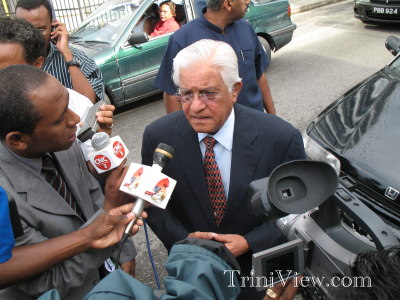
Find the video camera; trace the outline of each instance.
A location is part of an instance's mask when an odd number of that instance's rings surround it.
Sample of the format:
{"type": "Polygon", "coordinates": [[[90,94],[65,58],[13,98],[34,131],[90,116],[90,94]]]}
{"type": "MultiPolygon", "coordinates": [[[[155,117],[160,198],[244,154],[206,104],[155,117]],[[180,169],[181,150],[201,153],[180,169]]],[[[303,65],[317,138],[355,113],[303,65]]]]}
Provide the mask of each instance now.
{"type": "Polygon", "coordinates": [[[307,286],[300,285],[303,296],[307,299],[335,299],[335,288],[351,284],[351,276],[349,267],[359,253],[370,250],[380,249],[399,244],[398,240],[385,222],[346,188],[345,182],[338,181],[338,177],[334,169],[328,163],[317,161],[307,161],[303,160],[286,163],[276,168],[269,177],[253,181],[250,185],[248,195],[249,203],[254,214],[258,217],[269,221],[274,220],[278,228],[287,238],[288,242],[272,248],[253,254],[253,277],[257,278],[258,284],[263,281],[264,285],[257,285],[257,289],[261,290],[280,282],[284,283],[290,278],[301,274],[307,277],[307,286]],[[347,278],[347,282],[341,282],[342,278],[347,278]]]}

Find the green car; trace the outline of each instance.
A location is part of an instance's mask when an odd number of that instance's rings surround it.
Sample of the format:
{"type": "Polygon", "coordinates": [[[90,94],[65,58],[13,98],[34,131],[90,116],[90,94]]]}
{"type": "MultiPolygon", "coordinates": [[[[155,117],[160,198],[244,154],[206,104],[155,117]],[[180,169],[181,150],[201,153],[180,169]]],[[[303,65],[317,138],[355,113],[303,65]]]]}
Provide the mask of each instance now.
{"type": "MultiPolygon", "coordinates": [[[[73,46],[83,51],[95,60],[102,72],[105,80],[106,100],[119,107],[161,92],[153,85],[171,33],[149,39],[149,22],[154,24],[158,17],[158,4],[163,1],[145,0],[110,0],[100,6],[79,25],[70,35],[70,41],[73,46]]],[[[245,17],[253,26],[266,52],[270,56],[272,50],[276,51],[291,41],[296,25],[291,22],[290,15],[290,6],[287,0],[252,0],[245,17]]],[[[197,17],[205,5],[205,0],[174,0],[176,7],[176,20],[181,26],[197,17]]]]}

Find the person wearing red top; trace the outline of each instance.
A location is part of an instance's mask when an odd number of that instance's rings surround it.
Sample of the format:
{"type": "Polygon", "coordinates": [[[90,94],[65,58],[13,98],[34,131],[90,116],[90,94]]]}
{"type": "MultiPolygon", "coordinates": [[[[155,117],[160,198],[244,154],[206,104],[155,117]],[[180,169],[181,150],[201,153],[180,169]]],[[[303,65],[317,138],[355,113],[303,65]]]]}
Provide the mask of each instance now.
{"type": "Polygon", "coordinates": [[[171,1],[165,1],[160,4],[160,8],[159,12],[160,16],[160,19],[155,26],[154,31],[149,36],[154,37],[168,33],[173,32],[179,29],[181,27],[180,26],[176,21],[174,17],[176,16],[176,8],[175,3],[171,1]]]}

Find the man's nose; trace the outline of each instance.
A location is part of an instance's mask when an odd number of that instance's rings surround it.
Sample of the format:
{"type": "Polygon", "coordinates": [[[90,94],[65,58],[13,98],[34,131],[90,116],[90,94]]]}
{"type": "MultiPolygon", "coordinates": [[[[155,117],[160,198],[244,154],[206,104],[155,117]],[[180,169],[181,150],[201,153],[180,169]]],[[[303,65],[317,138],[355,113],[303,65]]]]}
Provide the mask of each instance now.
{"type": "Polygon", "coordinates": [[[199,94],[194,94],[193,100],[191,102],[191,107],[190,105],[191,110],[195,111],[199,111],[205,108],[206,105],[204,100],[202,100],[199,96],[199,94]]]}
{"type": "Polygon", "coordinates": [[[75,126],[80,122],[80,118],[79,115],[78,115],[70,109],[69,110],[68,112],[69,116],[68,125],[71,127],[75,126]]]}

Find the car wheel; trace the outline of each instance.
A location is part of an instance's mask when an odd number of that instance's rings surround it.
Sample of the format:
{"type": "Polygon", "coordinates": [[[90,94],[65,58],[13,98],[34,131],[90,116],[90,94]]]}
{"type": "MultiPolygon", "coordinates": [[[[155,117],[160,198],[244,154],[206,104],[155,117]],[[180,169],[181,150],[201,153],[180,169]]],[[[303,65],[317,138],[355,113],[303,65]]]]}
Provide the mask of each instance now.
{"type": "Polygon", "coordinates": [[[270,61],[271,61],[271,49],[270,45],[266,39],[260,36],[258,36],[258,38],[264,50],[270,61]]]}
{"type": "Polygon", "coordinates": [[[111,105],[112,104],[110,99],[108,95],[105,93],[104,95],[104,99],[103,100],[107,105],[111,105]]]}

